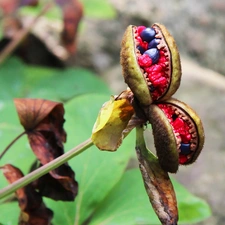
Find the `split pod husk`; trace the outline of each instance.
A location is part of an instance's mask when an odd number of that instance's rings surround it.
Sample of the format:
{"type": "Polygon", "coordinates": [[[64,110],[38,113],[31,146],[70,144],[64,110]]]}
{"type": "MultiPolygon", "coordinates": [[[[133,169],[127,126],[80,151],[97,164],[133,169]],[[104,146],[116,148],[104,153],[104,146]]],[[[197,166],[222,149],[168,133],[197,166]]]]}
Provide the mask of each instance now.
{"type": "Polygon", "coordinates": [[[157,155],[161,166],[166,172],[176,173],[179,165],[185,165],[192,164],[196,160],[200,153],[203,147],[204,143],[204,132],[203,128],[202,123],[199,117],[189,106],[182,102],[172,98],[170,99],[156,104],[152,104],[149,108],[149,120],[152,126],[152,130],[154,138],[154,142],[156,149],[157,155]]]}
{"type": "Polygon", "coordinates": [[[136,27],[132,25],[128,26],[124,34],[121,47],[121,62],[124,78],[134,95],[141,105],[146,106],[150,105],[153,101],[157,101],[167,99],[175,93],[180,84],[181,73],[180,56],[174,39],[163,24],[154,23],[150,29],[143,26],[136,27]]]}

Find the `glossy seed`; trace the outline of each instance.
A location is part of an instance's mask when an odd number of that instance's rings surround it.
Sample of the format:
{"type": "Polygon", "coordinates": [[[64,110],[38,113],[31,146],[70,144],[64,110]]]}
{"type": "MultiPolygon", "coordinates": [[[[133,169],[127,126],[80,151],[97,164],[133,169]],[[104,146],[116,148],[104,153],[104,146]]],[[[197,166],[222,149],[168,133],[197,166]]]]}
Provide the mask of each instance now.
{"type": "Polygon", "coordinates": [[[148,47],[148,49],[152,48],[156,48],[159,43],[160,43],[160,39],[153,39],[153,40],[149,42],[148,47]]]}
{"type": "Polygon", "coordinates": [[[181,150],[181,154],[186,155],[190,154],[191,152],[190,148],[190,144],[189,143],[185,144],[186,143],[181,143],[180,150],[181,150]]]}
{"type": "Polygon", "coordinates": [[[153,39],[155,38],[155,34],[156,34],[155,30],[153,28],[149,28],[149,27],[145,29],[140,33],[140,35],[143,41],[149,42],[153,39]]]}
{"type": "Polygon", "coordinates": [[[140,46],[137,46],[137,48],[140,52],[142,55],[145,51],[145,50],[142,46],[138,45],[140,46]]]}
{"type": "Polygon", "coordinates": [[[144,54],[148,55],[152,60],[153,65],[154,64],[158,62],[159,58],[159,52],[157,48],[152,48],[144,52],[144,54]]]}

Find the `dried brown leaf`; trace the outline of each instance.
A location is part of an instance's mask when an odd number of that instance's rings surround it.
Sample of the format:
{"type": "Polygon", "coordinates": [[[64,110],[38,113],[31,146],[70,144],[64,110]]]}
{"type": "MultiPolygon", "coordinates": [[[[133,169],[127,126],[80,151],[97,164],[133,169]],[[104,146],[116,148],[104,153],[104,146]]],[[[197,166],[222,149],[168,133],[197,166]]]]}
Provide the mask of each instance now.
{"type": "Polygon", "coordinates": [[[63,0],[65,1],[60,0],[56,0],[56,3],[60,5],[62,7],[63,15],[64,26],[61,37],[62,43],[67,50],[70,54],[74,54],[76,50],[76,46],[75,41],[77,34],[78,27],[83,15],[83,7],[82,3],[77,0],[63,0]]]}
{"type": "Polygon", "coordinates": [[[62,126],[62,125],[64,121],[63,117],[64,113],[63,104],[58,102],[51,101],[42,99],[16,98],[18,99],[14,99],[14,101],[18,114],[20,121],[20,122],[24,128],[24,129],[28,131],[33,129],[44,119],[48,119],[51,123],[58,122],[56,123],[62,126]],[[57,119],[60,121],[55,121],[57,119]]]}
{"type": "MultiPolygon", "coordinates": [[[[61,103],[40,99],[14,99],[20,121],[27,133],[30,145],[34,153],[42,165],[46,164],[63,154],[64,152],[63,144],[66,140],[66,133],[63,128],[64,118],[64,111],[63,104],[61,103]]],[[[56,180],[54,184],[55,188],[53,190],[50,184],[48,189],[48,182],[40,182],[40,185],[38,185],[38,180],[36,183],[40,190],[46,190],[41,193],[47,197],[50,197],[56,200],[68,200],[73,201],[76,195],[77,195],[78,185],[74,178],[74,173],[70,167],[66,163],[56,169],[50,171],[50,175],[56,180]],[[61,191],[61,195],[57,195],[57,191],[53,191],[58,189],[62,190],[61,191]]]]}
{"type": "MultiPolygon", "coordinates": [[[[16,191],[16,195],[18,200],[21,211],[20,217],[19,220],[19,225],[49,225],[51,224],[51,220],[53,216],[53,212],[50,209],[46,208],[45,204],[43,203],[41,195],[31,186],[33,185],[28,185],[16,191]]],[[[2,167],[3,171],[3,173],[9,183],[12,183],[19,179],[23,177],[23,173],[17,168],[9,164],[7,164],[2,167]]]]}

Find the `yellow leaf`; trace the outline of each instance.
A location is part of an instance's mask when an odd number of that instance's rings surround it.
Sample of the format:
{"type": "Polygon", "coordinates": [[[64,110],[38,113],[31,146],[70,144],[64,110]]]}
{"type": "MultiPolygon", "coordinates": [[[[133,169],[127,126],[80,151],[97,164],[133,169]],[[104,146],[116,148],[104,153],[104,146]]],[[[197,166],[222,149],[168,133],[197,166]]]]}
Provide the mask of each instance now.
{"type": "Polygon", "coordinates": [[[123,137],[123,132],[126,128],[128,124],[129,121],[134,113],[134,111],[133,107],[127,99],[117,99],[111,98],[110,101],[106,102],[102,107],[100,111],[97,119],[92,131],[92,140],[95,145],[100,149],[102,150],[115,151],[120,145],[122,141],[123,137]]]}

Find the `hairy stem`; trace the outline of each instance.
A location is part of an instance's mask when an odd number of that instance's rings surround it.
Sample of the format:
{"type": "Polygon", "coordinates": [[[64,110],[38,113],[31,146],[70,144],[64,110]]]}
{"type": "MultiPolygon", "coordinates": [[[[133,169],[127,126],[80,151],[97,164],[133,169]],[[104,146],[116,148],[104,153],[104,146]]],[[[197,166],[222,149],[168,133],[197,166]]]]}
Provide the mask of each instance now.
{"type": "Polygon", "coordinates": [[[64,154],[45,165],[28,174],[22,178],[11,184],[1,190],[0,191],[0,199],[5,197],[10,194],[32,182],[42,176],[46,174],[50,171],[58,167],[77,155],[81,153],[93,145],[92,141],[90,138],[85,141],[72,149],[64,154]]]}
{"type": "Polygon", "coordinates": [[[27,132],[25,131],[23,132],[16,137],[3,151],[0,155],[0,159],[1,159],[11,146],[21,137],[27,132]]]}

